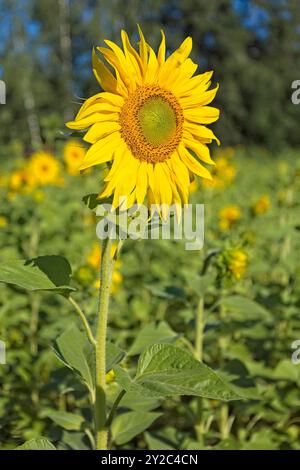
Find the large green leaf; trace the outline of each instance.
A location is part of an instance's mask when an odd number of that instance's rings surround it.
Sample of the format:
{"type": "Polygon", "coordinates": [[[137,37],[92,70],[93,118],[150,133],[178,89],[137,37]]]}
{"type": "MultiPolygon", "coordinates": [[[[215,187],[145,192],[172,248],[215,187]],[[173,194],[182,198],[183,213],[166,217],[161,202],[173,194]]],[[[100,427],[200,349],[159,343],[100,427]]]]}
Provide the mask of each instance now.
{"type": "Polygon", "coordinates": [[[220,300],[220,304],[227,309],[230,313],[234,313],[237,319],[245,320],[266,319],[271,319],[271,314],[264,307],[255,301],[243,296],[235,295],[231,296],[225,297],[220,300]]]}
{"type": "Polygon", "coordinates": [[[118,445],[124,444],[132,440],[134,437],[150,427],[155,420],[161,415],[161,413],[149,412],[142,412],[130,411],[120,415],[114,420],[111,428],[113,441],[118,445]]]}
{"type": "Polygon", "coordinates": [[[286,380],[291,381],[296,383],[300,383],[300,370],[293,364],[291,360],[287,359],[282,359],[277,365],[274,371],[273,375],[275,379],[282,380],[286,380]]]}
{"type": "Polygon", "coordinates": [[[76,289],[70,287],[71,269],[69,262],[62,256],[42,256],[29,260],[14,260],[2,262],[0,266],[0,282],[14,285],[30,291],[50,291],[62,294],[66,294],[76,289]]]}
{"type": "Polygon", "coordinates": [[[42,438],[32,439],[17,447],[16,450],[56,450],[56,449],[52,443],[45,438],[41,437],[42,438]]]}
{"type": "Polygon", "coordinates": [[[127,392],[134,391],[148,397],[162,397],[180,395],[191,395],[226,401],[239,399],[241,398],[233,389],[233,388],[222,379],[212,370],[202,363],[198,361],[188,352],[175,346],[168,344],[157,344],[149,347],[140,357],[138,364],[136,377],[132,380],[127,372],[119,367],[115,368],[117,381],[127,392]]]}
{"type": "Polygon", "coordinates": [[[81,428],[82,423],[84,422],[84,418],[81,416],[70,412],[58,411],[50,411],[44,414],[48,417],[59,426],[67,430],[72,431],[79,431],[81,428]]]}
{"type": "MultiPolygon", "coordinates": [[[[95,388],[95,350],[93,345],[89,341],[86,335],[75,326],[73,326],[61,335],[56,341],[54,349],[57,356],[65,365],[79,374],[85,384],[92,393],[95,388]]],[[[107,372],[122,360],[125,354],[122,350],[112,343],[108,342],[106,348],[106,370],[107,372]]]]}
{"type": "Polygon", "coordinates": [[[127,392],[122,399],[120,407],[127,408],[133,411],[151,411],[160,406],[162,400],[158,398],[145,397],[137,393],[133,392],[127,392]]]}
{"type": "Polygon", "coordinates": [[[173,447],[168,443],[161,439],[154,436],[147,432],[146,432],[144,436],[148,446],[149,451],[150,450],[175,450],[175,448],[173,447]]]}
{"type": "Polygon", "coordinates": [[[87,338],[76,326],[73,326],[61,335],[56,341],[54,349],[57,356],[65,365],[79,374],[85,384],[92,393],[95,387],[95,355],[94,348],[87,338]]]}
{"type": "Polygon", "coordinates": [[[147,347],[158,342],[163,343],[169,343],[175,341],[178,336],[171,328],[166,322],[162,321],[157,324],[151,323],[147,325],[139,332],[130,349],[127,355],[136,355],[141,353],[147,347]]]}

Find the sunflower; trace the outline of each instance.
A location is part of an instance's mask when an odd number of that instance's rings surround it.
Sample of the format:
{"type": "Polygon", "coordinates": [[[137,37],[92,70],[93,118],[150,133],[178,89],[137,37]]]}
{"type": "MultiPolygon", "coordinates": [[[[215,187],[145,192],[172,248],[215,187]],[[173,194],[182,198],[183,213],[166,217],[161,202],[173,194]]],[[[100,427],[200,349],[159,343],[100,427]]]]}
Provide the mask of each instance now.
{"type": "Polygon", "coordinates": [[[242,250],[240,249],[236,249],[231,252],[229,256],[228,263],[228,267],[229,271],[235,279],[240,280],[245,273],[247,267],[248,261],[248,257],[246,253],[242,250]]]}
{"type": "Polygon", "coordinates": [[[54,156],[44,151],[40,151],[32,155],[28,164],[28,169],[31,174],[35,179],[37,183],[41,185],[56,184],[61,184],[60,167],[59,163],[54,156]]]}
{"type": "Polygon", "coordinates": [[[212,172],[213,180],[203,180],[204,187],[208,188],[217,189],[224,189],[232,184],[235,178],[237,173],[237,169],[235,164],[230,160],[234,153],[233,148],[228,148],[221,152],[219,152],[215,155],[216,159],[216,164],[212,172]]]}
{"type": "Polygon", "coordinates": [[[219,227],[223,230],[225,231],[230,229],[240,220],[241,216],[241,212],[240,208],[236,205],[232,205],[225,207],[219,211],[219,227]]]}
{"type": "Polygon", "coordinates": [[[82,162],[86,152],[85,148],[81,145],[75,140],[71,140],[65,144],[64,149],[64,160],[66,164],[68,173],[72,175],[80,174],[79,173],[79,169],[80,165],[82,162]]]}
{"type": "Polygon", "coordinates": [[[200,161],[213,165],[207,145],[218,138],[205,126],[219,119],[219,110],[208,105],[215,97],[218,87],[210,90],[212,71],[196,75],[197,65],[189,58],[192,48],[192,41],[190,37],[184,40],[180,47],[167,58],[165,37],[163,32],[157,55],[146,41],[139,27],[140,40],[138,52],[131,44],[125,31],[121,32],[123,49],[111,41],[105,40],[107,47],[97,47],[97,51],[103,55],[111,70],[99,58],[97,52],[93,50],[93,71],[103,91],[85,101],[73,122],[66,123],[68,127],[75,130],[88,130],[83,139],[91,145],[79,169],[82,170],[98,164],[109,163],[110,171],[104,179],[106,185],[99,197],[113,197],[112,206],[117,209],[124,199],[129,207],[135,203],[141,204],[148,196],[148,205],[155,204],[165,216],[168,206],[175,204],[177,208],[188,202],[190,184],[193,173],[205,179],[212,179],[210,172],[200,161]]]}
{"type": "Polygon", "coordinates": [[[9,192],[12,196],[17,193],[24,194],[28,194],[34,190],[36,181],[32,173],[25,168],[13,171],[10,176],[8,183],[9,192]]]}
{"type": "Polygon", "coordinates": [[[262,195],[252,206],[252,212],[256,215],[260,215],[264,214],[269,210],[270,206],[270,199],[268,195],[262,195]]]}

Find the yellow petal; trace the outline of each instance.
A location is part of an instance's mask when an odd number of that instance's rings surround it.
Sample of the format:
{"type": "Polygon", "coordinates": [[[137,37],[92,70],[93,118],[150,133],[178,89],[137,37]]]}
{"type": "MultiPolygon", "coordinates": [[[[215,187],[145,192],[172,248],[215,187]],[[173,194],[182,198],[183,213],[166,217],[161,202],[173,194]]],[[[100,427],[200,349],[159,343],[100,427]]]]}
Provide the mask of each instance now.
{"type": "Polygon", "coordinates": [[[151,47],[149,47],[149,58],[146,72],[145,77],[145,83],[153,83],[156,81],[159,67],[156,55],[151,47]]]}
{"type": "Polygon", "coordinates": [[[124,104],[124,98],[121,96],[111,93],[107,92],[103,92],[102,94],[101,92],[101,99],[110,103],[114,106],[117,107],[121,108],[124,104]]]}
{"type": "Polygon", "coordinates": [[[204,144],[194,139],[184,139],[183,142],[185,146],[186,147],[193,151],[201,160],[208,164],[215,165],[215,162],[211,159],[210,154],[209,148],[204,144]]]}
{"type": "Polygon", "coordinates": [[[141,84],[142,78],[143,69],[142,65],[141,60],[137,52],[132,46],[128,37],[127,33],[123,30],[121,32],[121,36],[124,50],[127,61],[127,63],[131,64],[131,66],[132,70],[135,75],[136,80],[138,84],[141,84]]]}
{"type": "Polygon", "coordinates": [[[217,108],[206,106],[202,106],[204,107],[196,108],[188,108],[190,109],[183,110],[185,119],[196,123],[207,124],[213,123],[219,119],[220,112],[217,108]]]}
{"type": "Polygon", "coordinates": [[[138,26],[138,30],[140,38],[139,46],[140,54],[141,59],[144,70],[145,70],[148,62],[148,53],[147,44],[144,37],[143,33],[139,25],[138,26]]]}
{"type": "MultiPolygon", "coordinates": [[[[172,88],[174,93],[180,97],[189,96],[193,92],[199,95],[206,91],[209,86],[210,80],[213,74],[213,71],[208,72],[192,77],[193,67],[194,63],[190,64],[185,71],[185,76],[182,71],[182,80],[178,79],[172,88]]],[[[185,64],[189,59],[188,59],[182,66],[183,69],[185,64]]]]}
{"type": "MultiPolygon", "coordinates": [[[[120,112],[120,108],[113,105],[107,102],[98,102],[88,107],[81,113],[80,118],[81,119],[87,117],[92,114],[96,113],[100,113],[104,115],[104,116],[108,116],[112,114],[115,114],[120,112]]],[[[75,119],[78,120],[78,118],[75,119]]]]}
{"type": "Polygon", "coordinates": [[[177,154],[177,152],[175,152],[168,161],[168,165],[172,170],[174,174],[174,180],[181,193],[184,204],[188,202],[188,193],[190,184],[189,173],[187,168],[185,164],[181,160],[177,154]]]}
{"type": "Polygon", "coordinates": [[[124,157],[125,152],[127,152],[127,147],[125,143],[124,142],[122,146],[121,144],[115,149],[114,154],[113,163],[109,172],[105,177],[103,181],[107,182],[111,181],[115,176],[115,175],[121,171],[122,164],[124,159],[123,157],[124,157]]]}
{"type": "Polygon", "coordinates": [[[108,183],[100,197],[106,197],[112,194],[119,183],[124,179],[124,175],[127,171],[130,164],[132,158],[133,158],[123,140],[121,138],[121,142],[114,152],[116,159],[119,151],[121,158],[119,161],[120,163],[114,167],[114,164],[107,178],[104,180],[109,182],[108,183]]]}
{"type": "Polygon", "coordinates": [[[219,85],[217,85],[217,87],[213,89],[200,94],[195,93],[191,96],[184,97],[179,100],[182,107],[185,108],[190,108],[202,106],[206,106],[208,104],[212,102],[215,97],[219,87],[219,85]]]}
{"type": "Polygon", "coordinates": [[[138,205],[142,204],[145,198],[147,192],[148,182],[148,176],[147,169],[148,163],[146,162],[142,162],[139,168],[137,176],[136,195],[138,205]]]}
{"type": "Polygon", "coordinates": [[[189,36],[183,42],[179,48],[170,55],[162,66],[159,72],[159,82],[162,83],[168,79],[173,74],[174,79],[174,73],[177,68],[187,59],[191,51],[192,47],[192,40],[189,36]]]}
{"type": "Polygon", "coordinates": [[[202,165],[194,159],[186,149],[181,145],[178,148],[178,153],[181,159],[184,163],[188,167],[190,171],[203,178],[207,179],[212,180],[212,177],[208,170],[202,165]]]}
{"type": "Polygon", "coordinates": [[[163,204],[170,205],[172,201],[172,192],[170,184],[163,167],[163,163],[156,163],[154,167],[154,175],[155,181],[158,186],[160,195],[160,200],[162,205],[163,204]]]}
{"type": "Polygon", "coordinates": [[[103,90],[114,93],[117,92],[117,80],[109,70],[98,57],[95,51],[95,49],[93,49],[92,55],[92,59],[93,71],[96,78],[103,90]]]}
{"type": "Polygon", "coordinates": [[[79,170],[83,170],[92,166],[94,166],[111,160],[113,156],[114,149],[118,146],[121,139],[118,139],[118,132],[114,132],[116,133],[111,134],[92,145],[86,154],[79,169],[79,170]]]}
{"type": "Polygon", "coordinates": [[[161,66],[165,61],[166,50],[166,46],[165,35],[163,30],[161,30],[162,39],[159,47],[157,59],[158,59],[158,64],[161,66]]]}
{"type": "MultiPolygon", "coordinates": [[[[126,63],[126,61],[124,65],[124,60],[121,64],[118,57],[112,50],[104,47],[97,47],[97,51],[98,49],[103,55],[108,63],[115,69],[117,75],[117,73],[118,73],[122,81],[126,86],[129,90],[133,89],[133,81],[132,81],[127,69],[126,63]]],[[[124,53],[121,50],[122,54],[124,53]]]]}
{"type": "Polygon", "coordinates": [[[122,203],[122,199],[127,199],[127,204],[129,207],[129,200],[130,196],[136,185],[138,169],[140,165],[140,161],[136,159],[128,152],[126,157],[127,161],[127,166],[126,164],[125,172],[123,169],[123,175],[122,179],[118,181],[114,194],[113,203],[113,207],[116,208],[122,203]]]}
{"type": "Polygon", "coordinates": [[[211,140],[215,140],[220,146],[220,142],[219,140],[215,135],[212,130],[204,126],[195,124],[191,122],[186,121],[184,125],[184,129],[188,130],[193,135],[201,138],[211,140]]]}
{"type": "Polygon", "coordinates": [[[76,119],[78,119],[81,117],[81,113],[88,107],[92,105],[94,103],[98,101],[96,100],[100,100],[102,93],[102,92],[100,93],[96,93],[98,94],[94,95],[86,100],[84,102],[78,112],[76,119]]]}
{"type": "Polygon", "coordinates": [[[69,128],[75,130],[82,130],[86,129],[92,125],[99,121],[101,115],[99,113],[95,113],[83,119],[67,122],[66,125],[69,128]]]}
{"type": "Polygon", "coordinates": [[[93,144],[98,141],[102,138],[105,137],[113,132],[118,131],[121,129],[120,124],[117,122],[98,122],[93,125],[87,133],[84,138],[85,141],[93,144]]]}

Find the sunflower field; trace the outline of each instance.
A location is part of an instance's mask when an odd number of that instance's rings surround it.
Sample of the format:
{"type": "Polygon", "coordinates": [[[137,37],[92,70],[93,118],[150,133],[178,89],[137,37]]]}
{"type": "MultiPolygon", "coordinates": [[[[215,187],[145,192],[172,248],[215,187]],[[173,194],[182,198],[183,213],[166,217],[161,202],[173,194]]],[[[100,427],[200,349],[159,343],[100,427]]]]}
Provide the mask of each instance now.
{"type": "MultiPolygon", "coordinates": [[[[123,398],[112,426],[112,447],[123,449],[299,449],[299,368],[291,363],[292,343],[300,337],[299,304],[299,260],[295,254],[300,250],[299,224],[300,160],[297,154],[289,153],[277,159],[260,149],[228,148],[216,151],[215,182],[205,186],[195,179],[191,199],[205,203],[205,250],[197,252],[185,251],[183,241],[156,240],[126,241],[121,260],[114,268],[109,329],[109,337],[112,342],[111,365],[118,363],[131,374],[136,368],[139,356],[156,342],[190,352],[197,348],[205,364],[218,371],[242,399],[225,402],[212,399],[192,397],[158,398],[138,396],[132,391],[123,398]],[[202,328],[202,345],[196,344],[196,328],[202,328]]],[[[86,388],[88,377],[81,357],[84,340],[80,321],[73,306],[57,291],[24,292],[22,279],[7,288],[1,287],[1,339],[6,342],[7,365],[1,365],[1,449],[11,449],[43,436],[59,449],[92,449],[93,445],[89,400],[86,388]],[[80,379],[63,362],[62,353],[67,356],[80,379]],[[72,346],[79,356],[72,358],[72,346]]],[[[72,297],[82,305],[90,322],[94,324],[97,299],[97,273],[101,255],[95,234],[95,213],[81,200],[99,183],[99,173],[94,170],[79,175],[74,169],[84,150],[78,143],[70,141],[55,154],[41,153],[4,167],[1,174],[1,196],[5,202],[1,209],[1,260],[42,258],[46,255],[58,257],[55,263],[61,264],[61,276],[71,276],[72,297]]],[[[121,388],[112,367],[106,374],[109,399],[112,403],[121,388]]],[[[0,281],[8,281],[7,275],[1,265],[0,281]]]]}
{"type": "Polygon", "coordinates": [[[211,451],[300,450],[300,200],[299,81],[293,74],[299,62],[300,9],[296,1],[256,0],[165,1],[149,0],[75,2],[71,0],[0,0],[0,125],[0,450],[79,450],[108,452],[145,451],[184,452],[211,451]],[[187,221],[185,211],[202,208],[187,221]],[[201,246],[192,244],[191,231],[201,246]],[[178,236],[179,227],[189,230],[178,236]]]}

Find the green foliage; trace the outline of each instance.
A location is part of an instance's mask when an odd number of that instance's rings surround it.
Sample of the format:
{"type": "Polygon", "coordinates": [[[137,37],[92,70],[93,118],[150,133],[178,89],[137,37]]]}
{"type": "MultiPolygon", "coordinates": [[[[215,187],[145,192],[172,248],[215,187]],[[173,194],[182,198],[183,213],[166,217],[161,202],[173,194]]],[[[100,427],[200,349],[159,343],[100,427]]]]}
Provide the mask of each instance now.
{"type": "MultiPolygon", "coordinates": [[[[112,296],[107,347],[107,418],[111,420],[110,445],[112,449],[290,449],[299,450],[299,367],[291,362],[292,342],[300,338],[299,301],[299,260],[295,255],[299,250],[299,157],[297,153],[283,154],[280,161],[274,160],[260,150],[237,152],[235,158],[238,168],[236,183],[225,190],[202,188],[192,195],[193,202],[205,202],[206,232],[205,250],[200,252],[184,251],[184,243],[165,240],[126,241],[122,249],[119,271],[124,278],[112,296]],[[217,255],[228,248],[228,241],[249,253],[249,262],[242,280],[220,285],[218,281],[217,255]],[[240,205],[242,219],[229,231],[223,232],[218,225],[218,210],[233,203],[240,205]],[[200,298],[204,298],[204,328],[203,363],[195,359],[196,316],[200,298]],[[266,214],[254,215],[252,205],[263,194],[269,194],[271,205],[266,214]]],[[[64,187],[44,187],[45,200],[38,204],[32,195],[18,195],[10,199],[2,192],[5,201],[0,214],[7,219],[7,225],[0,228],[1,261],[0,272],[0,339],[6,341],[6,365],[0,365],[0,449],[94,449],[92,407],[95,385],[95,360],[93,347],[75,310],[65,297],[71,295],[80,304],[94,332],[97,301],[97,270],[88,264],[96,222],[85,224],[91,212],[81,201],[84,194],[91,194],[98,186],[98,171],[89,175],[65,178],[64,187]],[[83,268],[89,270],[89,281],[85,282],[80,276],[83,268]],[[25,259],[37,261],[26,264],[25,259]]]]}
{"type": "Polygon", "coordinates": [[[25,443],[17,448],[16,450],[43,450],[56,450],[54,446],[47,439],[40,437],[42,438],[37,439],[33,439],[25,443]]]}

